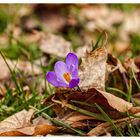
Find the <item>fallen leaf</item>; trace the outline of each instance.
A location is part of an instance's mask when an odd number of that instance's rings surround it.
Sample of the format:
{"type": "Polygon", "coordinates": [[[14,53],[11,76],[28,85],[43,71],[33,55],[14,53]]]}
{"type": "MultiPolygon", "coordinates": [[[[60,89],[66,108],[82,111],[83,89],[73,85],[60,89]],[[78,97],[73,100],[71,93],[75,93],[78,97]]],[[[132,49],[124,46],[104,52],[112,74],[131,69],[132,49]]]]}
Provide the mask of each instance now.
{"type": "Polygon", "coordinates": [[[120,72],[121,73],[125,73],[126,71],[119,59],[118,59],[111,54],[109,52],[108,57],[107,64],[108,68],[110,67],[114,68],[112,69],[111,70],[111,71],[108,69],[107,70],[111,72],[112,71],[113,72],[114,71],[118,69],[120,72]]]}
{"type": "MultiPolygon", "coordinates": [[[[111,132],[113,129],[112,125],[108,122],[104,122],[106,123],[103,123],[94,128],[90,131],[89,131],[87,135],[92,136],[99,136],[105,134],[107,132],[111,132]]],[[[127,121],[131,120],[131,122],[133,122],[137,120],[138,120],[140,123],[139,118],[131,117],[128,117],[124,118],[113,121],[115,125],[119,128],[124,127],[125,126],[127,121]]],[[[137,113],[133,115],[140,116],[140,113],[137,113]]]]}
{"type": "MultiPolygon", "coordinates": [[[[108,86],[110,87],[114,87],[114,85],[112,81],[112,78],[115,78],[116,80],[117,89],[122,90],[124,90],[124,85],[126,86],[125,88],[128,89],[129,87],[128,79],[127,74],[128,74],[125,68],[120,61],[120,60],[115,57],[111,54],[109,52],[108,57],[107,64],[106,79],[107,83],[108,81],[108,86]]],[[[126,92],[125,90],[124,92],[126,92]]]]}
{"type": "Polygon", "coordinates": [[[31,120],[34,114],[34,112],[31,108],[29,111],[23,110],[9,117],[1,122],[0,123],[0,136],[22,136],[29,135],[27,136],[34,135],[45,135],[49,133],[53,133],[56,132],[57,128],[55,126],[51,125],[50,126],[47,122],[43,121],[40,122],[40,119],[33,124],[32,125],[31,120]]]}
{"type": "MultiPolygon", "coordinates": [[[[76,100],[86,102],[90,104],[92,104],[97,103],[97,104],[102,106],[107,110],[111,112],[112,108],[120,112],[125,112],[131,109],[132,108],[132,104],[118,97],[115,97],[117,96],[110,94],[112,93],[107,93],[107,92],[95,89],[90,89],[86,92],[81,93],[83,92],[79,93],[81,92],[79,92],[75,94],[74,92],[70,94],[68,98],[70,99],[68,100],[76,100]]],[[[93,111],[93,108],[92,109],[93,111]]]]}
{"type": "Polygon", "coordinates": [[[62,119],[64,122],[70,125],[74,128],[84,129],[85,128],[93,126],[91,127],[95,126],[94,127],[98,125],[99,123],[100,125],[99,121],[96,121],[94,117],[92,117],[84,115],[81,114],[76,112],[73,112],[71,113],[62,119]]]}
{"type": "Polygon", "coordinates": [[[135,114],[140,112],[140,107],[138,106],[134,107],[132,107],[128,112],[131,114],[135,114]]]}
{"type": "Polygon", "coordinates": [[[62,58],[66,56],[70,51],[71,43],[65,40],[61,36],[50,34],[48,34],[43,37],[42,38],[40,42],[40,46],[39,46],[42,51],[47,54],[56,55],[54,56],[62,57],[62,58]]]}
{"type": "Polygon", "coordinates": [[[68,115],[70,116],[62,119],[66,121],[64,122],[70,123],[68,124],[74,123],[78,121],[86,120],[95,119],[95,118],[89,116],[83,115],[79,113],[75,112],[71,113],[71,115],[68,115]]]}
{"type": "Polygon", "coordinates": [[[126,112],[132,108],[132,104],[126,101],[111,94],[100,90],[98,90],[107,100],[110,106],[119,111],[120,112],[126,112]]]}
{"type": "MultiPolygon", "coordinates": [[[[115,119],[118,118],[122,117],[122,114],[119,112],[122,112],[123,113],[128,111],[133,107],[132,104],[122,99],[104,91],[98,90],[94,88],[90,89],[87,89],[89,90],[83,92],[79,91],[71,91],[65,90],[61,92],[61,91],[55,93],[55,97],[54,94],[53,100],[51,100],[52,97],[48,98],[45,103],[47,104],[51,104],[53,101],[55,104],[56,105],[52,107],[53,110],[56,114],[58,118],[66,118],[64,117],[72,112],[69,108],[67,104],[72,104],[79,108],[84,109],[91,112],[98,113],[99,113],[98,109],[95,107],[95,103],[102,107],[104,110],[110,117],[115,119]],[[58,104],[58,103],[54,101],[56,100],[61,102],[61,104],[58,104]],[[78,101],[82,102],[83,104],[78,103],[78,101]]],[[[96,121],[96,118],[95,119],[96,121]]]]}
{"type": "MultiPolygon", "coordinates": [[[[31,126],[31,122],[30,121],[32,117],[34,112],[33,110],[29,110],[28,112],[25,110],[22,111],[17,113],[9,117],[1,122],[0,123],[0,135],[8,131],[12,131],[16,129],[19,129],[24,127],[31,126]]],[[[27,135],[28,134],[31,132],[27,131],[27,135]]]]}
{"type": "Polygon", "coordinates": [[[86,90],[90,88],[94,88],[92,87],[102,90],[104,90],[105,86],[105,79],[106,69],[107,53],[107,49],[106,51],[105,47],[99,47],[101,48],[97,48],[95,51],[88,53],[87,54],[83,59],[82,57],[82,62],[80,66],[79,73],[80,81],[79,85],[81,89],[86,89],[86,90]]]}

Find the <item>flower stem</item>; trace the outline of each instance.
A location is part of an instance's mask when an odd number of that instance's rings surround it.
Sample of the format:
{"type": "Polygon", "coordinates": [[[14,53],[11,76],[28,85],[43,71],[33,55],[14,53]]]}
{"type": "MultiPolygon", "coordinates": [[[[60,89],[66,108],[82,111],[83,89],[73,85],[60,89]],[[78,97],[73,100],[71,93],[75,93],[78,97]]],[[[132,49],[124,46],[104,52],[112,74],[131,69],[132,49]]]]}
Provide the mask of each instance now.
{"type": "Polygon", "coordinates": [[[81,91],[80,87],[78,85],[77,87],[78,91],[81,91]]]}

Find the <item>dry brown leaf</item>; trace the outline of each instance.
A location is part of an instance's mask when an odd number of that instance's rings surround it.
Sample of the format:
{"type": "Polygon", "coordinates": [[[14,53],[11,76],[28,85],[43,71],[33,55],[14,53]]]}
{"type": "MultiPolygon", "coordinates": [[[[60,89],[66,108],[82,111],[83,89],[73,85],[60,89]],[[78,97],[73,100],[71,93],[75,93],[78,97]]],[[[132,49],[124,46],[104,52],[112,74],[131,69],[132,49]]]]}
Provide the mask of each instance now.
{"type": "Polygon", "coordinates": [[[109,93],[99,90],[98,89],[99,93],[100,93],[106,98],[110,106],[119,111],[120,112],[126,112],[132,108],[132,104],[124,100],[109,93]]]}
{"type": "MultiPolygon", "coordinates": [[[[31,120],[32,117],[34,112],[33,110],[29,110],[28,113],[26,110],[22,110],[24,111],[21,111],[9,117],[1,122],[0,123],[0,134],[4,134],[3,133],[8,131],[12,131],[16,129],[20,129],[24,127],[30,126],[31,124],[30,120],[31,120]]],[[[28,130],[27,133],[29,132],[30,133],[28,130]]]]}
{"type": "MultiPolygon", "coordinates": [[[[93,89],[89,89],[88,91],[84,93],[85,92],[81,93],[80,92],[78,93],[74,93],[76,92],[71,93],[68,98],[70,99],[68,100],[74,100],[86,102],[90,104],[92,104],[96,103],[104,107],[107,111],[111,112],[111,108],[112,108],[120,112],[126,112],[132,108],[132,104],[120,98],[115,96],[110,93],[104,91],[93,89]]],[[[92,109],[93,111],[93,108],[92,109]]]]}
{"type": "Polygon", "coordinates": [[[75,112],[73,112],[63,118],[62,120],[65,120],[63,121],[69,124],[72,124],[76,122],[86,120],[91,120],[96,118],[94,118],[89,116],[83,115],[79,113],[75,112]]]}
{"type": "Polygon", "coordinates": [[[48,34],[42,38],[40,42],[40,49],[45,53],[53,55],[60,57],[62,57],[62,58],[66,56],[70,51],[71,43],[65,40],[60,36],[55,35],[51,34],[48,34]]]}
{"type": "MultiPolygon", "coordinates": [[[[88,133],[89,136],[97,136],[105,134],[107,132],[109,132],[113,130],[113,129],[112,125],[108,122],[104,122],[106,123],[103,123],[94,128],[89,132],[88,133]]],[[[120,128],[124,127],[126,124],[126,122],[130,120],[131,118],[131,122],[133,122],[137,120],[139,121],[139,118],[131,117],[128,117],[124,118],[113,121],[116,126],[120,128]]],[[[137,113],[133,115],[140,116],[140,113],[137,113]]]]}
{"type": "Polygon", "coordinates": [[[132,107],[128,112],[131,114],[135,114],[140,112],[140,107],[138,106],[136,107],[132,107]]]}
{"type": "MultiPolygon", "coordinates": [[[[84,92],[76,91],[68,91],[68,90],[56,92],[52,100],[52,98],[47,99],[45,103],[47,104],[51,104],[53,102],[57,103],[52,108],[53,110],[56,114],[58,118],[66,118],[64,117],[72,112],[69,108],[68,105],[68,104],[72,104],[79,108],[84,109],[88,111],[96,113],[100,113],[98,109],[95,107],[95,103],[102,107],[107,114],[112,118],[116,119],[122,117],[123,115],[119,112],[125,112],[129,111],[132,107],[132,104],[122,99],[104,91],[94,89],[95,88],[89,89],[88,90],[84,92]],[[89,104],[88,105],[82,104],[75,102],[73,101],[78,101],[89,104]],[[57,101],[61,102],[62,103],[58,103],[57,101]]],[[[95,119],[96,121],[96,118],[95,119]]]]}
{"type": "Polygon", "coordinates": [[[119,59],[118,59],[111,54],[109,52],[108,56],[107,65],[107,70],[109,73],[114,71],[118,69],[120,72],[121,73],[125,73],[126,71],[119,59]]]}
{"type": "Polygon", "coordinates": [[[34,124],[31,123],[31,119],[34,113],[34,112],[31,108],[29,111],[23,110],[9,117],[1,122],[0,123],[0,136],[18,136],[29,135],[27,136],[32,135],[46,135],[46,134],[55,132],[57,129],[56,127],[48,124],[47,122],[43,121],[40,122],[40,119],[34,124]]]}
{"type": "Polygon", "coordinates": [[[37,125],[48,124],[52,125],[52,123],[48,120],[47,120],[41,116],[38,117],[31,121],[34,123],[32,124],[36,126],[37,125]]]}
{"type": "Polygon", "coordinates": [[[81,88],[82,89],[96,88],[102,90],[104,90],[105,86],[105,77],[106,69],[107,53],[107,49],[106,51],[105,47],[101,47],[99,48],[98,48],[94,51],[87,54],[82,60],[82,61],[79,71],[80,83],[79,85],[81,88]]]}
{"type": "Polygon", "coordinates": [[[67,115],[67,116],[62,119],[62,121],[72,126],[72,127],[81,129],[84,128],[91,126],[98,126],[96,125],[101,124],[97,121],[96,121],[94,117],[90,117],[90,116],[83,115],[77,112],[73,112],[67,115]],[[90,120],[90,124],[89,122],[90,120]]]}

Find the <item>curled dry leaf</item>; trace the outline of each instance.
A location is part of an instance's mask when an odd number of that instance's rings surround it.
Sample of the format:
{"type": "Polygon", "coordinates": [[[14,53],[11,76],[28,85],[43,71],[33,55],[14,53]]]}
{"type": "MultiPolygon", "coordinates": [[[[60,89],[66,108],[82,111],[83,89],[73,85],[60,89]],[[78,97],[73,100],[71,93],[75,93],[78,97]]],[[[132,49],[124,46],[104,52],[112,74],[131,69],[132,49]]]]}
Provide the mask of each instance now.
{"type": "Polygon", "coordinates": [[[127,89],[129,88],[127,75],[127,71],[126,70],[122,64],[119,59],[118,59],[111,54],[109,52],[108,56],[107,63],[106,80],[106,82],[107,80],[109,84],[112,88],[112,81],[110,75],[110,73],[113,78],[114,76],[117,82],[117,88],[121,90],[123,90],[124,83],[125,84],[127,89]]]}
{"type": "Polygon", "coordinates": [[[115,58],[112,54],[109,53],[108,55],[107,66],[107,70],[109,73],[115,71],[115,70],[119,70],[121,74],[122,73],[125,73],[126,71],[119,59],[115,58]]]}
{"type": "Polygon", "coordinates": [[[18,136],[29,135],[27,136],[32,135],[46,135],[46,134],[55,132],[58,129],[54,126],[50,125],[46,122],[45,121],[41,121],[40,119],[34,124],[31,123],[31,120],[33,116],[34,112],[31,108],[29,111],[23,110],[9,117],[1,122],[0,123],[0,136],[18,136]]]}
{"type": "Polygon", "coordinates": [[[59,57],[63,57],[62,58],[66,56],[70,51],[71,43],[65,40],[60,36],[55,35],[51,34],[48,34],[46,35],[41,39],[40,44],[40,48],[44,53],[54,55],[59,57]]]}
{"type": "Polygon", "coordinates": [[[106,67],[107,55],[107,51],[105,47],[99,47],[101,48],[97,48],[95,51],[88,53],[87,54],[82,60],[82,61],[79,72],[80,82],[79,87],[80,85],[81,89],[97,88],[97,89],[104,90],[105,86],[105,81],[106,67]]]}
{"type": "MultiPolygon", "coordinates": [[[[92,129],[87,135],[92,136],[99,136],[105,134],[107,132],[111,132],[113,129],[112,125],[108,122],[104,122],[106,123],[103,123],[92,129]]],[[[139,118],[131,117],[127,117],[125,118],[124,118],[113,121],[115,125],[119,128],[121,128],[125,127],[127,123],[126,122],[131,120],[132,124],[134,121],[134,124],[137,120],[140,124],[139,118]]],[[[133,115],[140,116],[140,113],[137,113],[133,115]]]]}

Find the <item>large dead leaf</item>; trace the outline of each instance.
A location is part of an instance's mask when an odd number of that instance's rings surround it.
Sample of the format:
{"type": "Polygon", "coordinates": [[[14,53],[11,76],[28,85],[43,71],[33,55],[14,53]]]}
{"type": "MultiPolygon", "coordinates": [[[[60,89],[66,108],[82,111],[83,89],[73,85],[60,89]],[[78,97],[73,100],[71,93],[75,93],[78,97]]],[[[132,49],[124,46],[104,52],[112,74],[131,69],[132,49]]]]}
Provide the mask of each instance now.
{"type": "Polygon", "coordinates": [[[53,55],[60,57],[62,57],[62,58],[66,56],[70,51],[71,43],[65,40],[60,36],[55,35],[51,34],[48,34],[42,38],[40,44],[40,49],[45,53],[53,55]]]}
{"type": "Polygon", "coordinates": [[[89,89],[88,91],[84,93],[85,92],[81,93],[80,92],[78,93],[71,93],[69,96],[69,100],[77,100],[89,103],[89,104],[93,104],[96,103],[104,107],[104,109],[110,111],[111,113],[112,108],[120,112],[125,112],[131,109],[132,108],[132,104],[122,99],[104,91],[93,89],[89,89]],[[111,110],[108,110],[109,109],[111,110]]]}
{"type": "MultiPolygon", "coordinates": [[[[108,132],[111,132],[113,129],[112,125],[108,122],[104,122],[106,123],[103,123],[92,129],[88,134],[90,136],[97,136],[102,135],[108,132]]],[[[131,120],[131,124],[132,123],[136,121],[138,121],[140,124],[139,118],[133,117],[127,117],[125,118],[124,118],[113,121],[115,125],[119,128],[122,128],[128,123],[126,122],[131,120]]],[[[133,115],[140,116],[140,113],[137,113],[133,115]]]]}
{"type": "Polygon", "coordinates": [[[0,136],[14,136],[31,135],[45,135],[49,133],[52,133],[57,130],[55,126],[50,125],[46,122],[44,120],[42,124],[42,120],[40,123],[40,119],[34,124],[31,123],[31,119],[34,113],[34,111],[33,110],[25,111],[27,110],[23,110],[9,117],[1,122],[0,123],[0,136]]]}
{"type": "Polygon", "coordinates": [[[105,86],[105,79],[106,69],[107,53],[107,49],[106,51],[105,47],[101,47],[99,48],[98,48],[94,51],[87,54],[82,60],[82,61],[79,72],[80,82],[79,87],[80,85],[81,89],[85,89],[94,88],[92,87],[102,90],[104,90],[105,86]]]}
{"type": "MultiPolygon", "coordinates": [[[[19,129],[19,133],[20,133],[20,129],[28,126],[27,130],[29,127],[30,125],[31,127],[31,121],[30,123],[31,117],[32,117],[34,112],[32,111],[34,110],[30,110],[28,113],[26,110],[22,110],[24,111],[19,112],[14,115],[13,115],[1,122],[0,123],[0,135],[3,135],[3,133],[11,131],[14,131],[15,129],[19,129]]],[[[27,131],[25,134],[29,135],[33,130],[28,129],[31,131],[27,131]]]]}
{"type": "Polygon", "coordinates": [[[112,118],[117,118],[122,117],[122,113],[121,115],[120,112],[124,112],[123,113],[128,111],[132,108],[132,104],[122,99],[104,91],[94,89],[95,88],[89,89],[88,90],[84,92],[79,91],[69,91],[67,90],[56,92],[54,98],[53,96],[53,100],[51,102],[51,97],[48,99],[46,101],[47,104],[52,104],[50,103],[54,102],[57,104],[53,107],[52,108],[59,118],[62,118],[71,112],[69,109],[69,108],[68,104],[72,104],[79,108],[84,109],[91,112],[99,113],[98,109],[95,107],[95,103],[102,107],[107,114],[112,118]],[[78,101],[83,102],[83,104],[79,104],[78,101]],[[59,101],[59,103],[56,102],[59,101]]]}

